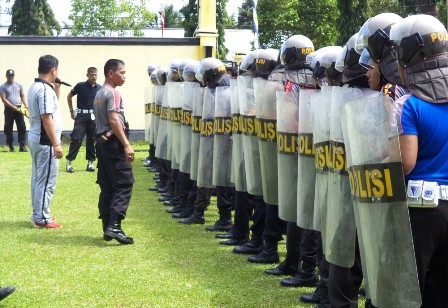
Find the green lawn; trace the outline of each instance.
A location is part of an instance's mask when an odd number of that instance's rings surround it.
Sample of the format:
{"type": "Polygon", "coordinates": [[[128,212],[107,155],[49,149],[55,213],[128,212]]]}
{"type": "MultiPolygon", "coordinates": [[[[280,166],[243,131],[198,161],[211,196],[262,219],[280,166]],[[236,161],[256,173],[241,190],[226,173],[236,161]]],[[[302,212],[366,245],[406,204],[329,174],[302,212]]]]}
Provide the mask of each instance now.
{"type": "MultiPolygon", "coordinates": [[[[0,189],[1,267],[0,282],[2,286],[13,285],[18,289],[15,293],[0,303],[0,307],[228,307],[297,307],[300,293],[313,291],[308,288],[301,289],[287,288],[279,286],[280,278],[266,275],[262,271],[272,266],[247,263],[247,256],[233,254],[230,247],[219,245],[213,234],[204,230],[204,226],[190,226],[180,225],[165,212],[166,207],[157,202],[158,195],[146,189],[154,185],[153,174],[142,167],[141,161],[147,154],[147,145],[138,142],[134,147],[137,151],[134,166],[135,183],[132,200],[123,227],[127,234],[135,239],[135,244],[126,246],[102,240],[102,232],[97,210],[98,187],[95,183],[96,173],[86,172],[85,147],[81,148],[78,158],[74,163],[75,173],[71,174],[65,172],[65,158],[60,161],[60,171],[55,195],[51,207],[52,213],[64,227],[56,230],[34,229],[31,224],[30,186],[31,160],[29,153],[9,153],[6,147],[0,147],[0,189]]],[[[206,224],[212,224],[217,218],[217,208],[213,203],[206,213],[206,224]]],[[[281,259],[285,257],[285,241],[280,243],[281,259]]],[[[68,146],[64,145],[64,153],[68,153],[68,146]]],[[[314,307],[301,303],[299,307],[314,307]]]]}

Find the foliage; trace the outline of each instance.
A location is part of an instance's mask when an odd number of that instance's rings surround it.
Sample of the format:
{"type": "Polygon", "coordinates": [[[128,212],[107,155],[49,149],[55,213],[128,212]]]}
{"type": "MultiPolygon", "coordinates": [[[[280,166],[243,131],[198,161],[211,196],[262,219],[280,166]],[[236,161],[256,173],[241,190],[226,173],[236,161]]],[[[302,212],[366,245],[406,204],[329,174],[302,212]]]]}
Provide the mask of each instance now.
{"type": "Polygon", "coordinates": [[[181,23],[185,31],[185,37],[193,37],[198,26],[198,8],[197,1],[195,0],[189,0],[187,4],[180,9],[180,12],[184,17],[181,23]]]}
{"type": "Polygon", "coordinates": [[[340,15],[337,21],[337,28],[339,31],[339,35],[336,43],[339,45],[344,45],[352,35],[358,32],[360,28],[367,19],[368,5],[366,0],[337,0],[337,6],[339,10],[340,15]]]}
{"type": "Polygon", "coordinates": [[[11,24],[8,29],[8,33],[15,36],[24,35],[52,36],[54,30],[59,35],[62,30],[55,17],[50,5],[48,4],[46,0],[16,0],[11,9],[11,24]]]}
{"type": "Polygon", "coordinates": [[[216,0],[216,25],[218,33],[217,42],[217,46],[216,50],[217,54],[217,58],[224,60],[229,50],[225,47],[225,30],[227,26],[231,23],[229,16],[228,16],[226,7],[228,0],[216,0]]]}
{"type": "Polygon", "coordinates": [[[238,12],[237,23],[238,28],[252,28],[253,26],[253,13],[252,0],[244,0],[241,6],[241,7],[238,8],[238,12]]]}
{"type": "Polygon", "coordinates": [[[73,22],[73,26],[70,31],[72,36],[110,36],[114,35],[123,36],[143,36],[142,28],[151,24],[154,19],[154,15],[145,9],[145,1],[141,0],[136,4],[131,0],[123,0],[119,2],[112,0],[101,0],[97,1],[83,0],[72,0],[72,7],[69,19],[73,22]]]}
{"type": "MultiPolygon", "coordinates": [[[[126,233],[134,238],[136,244],[127,246],[120,245],[115,241],[107,242],[103,240],[97,205],[99,192],[95,173],[86,172],[85,147],[81,148],[77,159],[73,163],[75,173],[65,173],[65,159],[60,162],[57,186],[51,205],[52,214],[64,228],[55,230],[33,229],[30,223],[31,208],[30,199],[31,156],[27,153],[10,153],[7,147],[0,147],[0,163],[2,170],[0,181],[1,192],[4,197],[0,199],[0,221],[3,243],[0,253],[2,264],[0,271],[2,285],[14,285],[18,291],[1,302],[3,307],[43,307],[49,304],[56,307],[290,307],[297,306],[298,297],[305,292],[312,292],[312,288],[286,288],[279,285],[277,278],[264,274],[263,270],[274,266],[247,263],[247,256],[232,253],[233,248],[218,244],[212,233],[205,231],[203,225],[182,225],[165,212],[165,208],[157,200],[160,195],[148,191],[148,186],[154,186],[153,175],[142,167],[140,160],[147,156],[148,145],[143,143],[139,147],[133,143],[136,159],[133,164],[135,180],[130,207],[122,224],[126,233]]],[[[211,226],[219,217],[214,197],[205,214],[206,224],[211,226]]],[[[285,258],[285,240],[279,244],[280,258],[285,258]]],[[[65,144],[62,148],[66,154],[69,148],[65,144]]],[[[314,305],[300,304],[304,308],[310,308],[314,305]]]]}
{"type": "Polygon", "coordinates": [[[164,6],[164,10],[165,18],[164,16],[165,24],[165,28],[176,28],[180,26],[181,24],[180,16],[178,11],[174,9],[174,5],[172,4],[164,6]]]}

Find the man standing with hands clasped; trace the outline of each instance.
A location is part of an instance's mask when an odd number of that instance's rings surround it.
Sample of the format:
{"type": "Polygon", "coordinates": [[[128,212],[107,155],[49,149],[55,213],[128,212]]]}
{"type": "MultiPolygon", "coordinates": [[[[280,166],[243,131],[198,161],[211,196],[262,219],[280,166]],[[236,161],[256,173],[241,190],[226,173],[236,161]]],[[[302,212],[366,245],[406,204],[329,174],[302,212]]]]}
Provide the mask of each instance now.
{"type": "Polygon", "coordinates": [[[66,172],[73,173],[72,161],[75,160],[83,141],[84,135],[86,135],[86,158],[88,161],[86,171],[93,172],[95,169],[92,162],[95,160],[95,150],[94,146],[95,132],[95,126],[93,110],[93,102],[96,94],[101,87],[96,83],[97,77],[97,70],[94,66],[87,69],[87,81],[77,83],[75,87],[70,91],[67,97],[68,105],[70,110],[71,116],[74,121],[74,127],[71,136],[71,141],[68,155],[66,157],[66,172]],[[77,97],[77,109],[73,109],[72,97],[76,95],[77,97]]]}
{"type": "Polygon", "coordinates": [[[58,59],[50,55],[46,55],[39,58],[38,75],[28,92],[29,114],[30,128],[28,138],[32,160],[31,195],[33,211],[32,216],[32,222],[35,228],[61,228],[62,226],[54,221],[55,219],[51,216],[49,206],[53,196],[56,184],[58,172],[59,160],[64,155],[61,146],[62,119],[60,113],[58,100],[60,87],[59,81],[57,77],[58,73],[58,59]]]}
{"type": "Polygon", "coordinates": [[[125,119],[122,98],[116,87],[124,84],[126,71],[124,61],[116,59],[109,59],[104,66],[105,82],[96,95],[94,102],[95,121],[97,129],[96,144],[96,150],[98,161],[97,183],[101,189],[98,206],[103,228],[103,237],[106,242],[114,239],[123,244],[134,244],[133,239],[125,234],[121,227],[121,222],[125,217],[131,197],[134,180],[132,169],[132,163],[134,159],[134,152],[128,140],[129,128],[125,119]]]}
{"type": "Polygon", "coordinates": [[[4,130],[6,137],[6,141],[11,152],[15,152],[13,144],[13,129],[14,121],[16,122],[18,135],[18,139],[20,146],[20,152],[28,152],[25,147],[26,135],[26,126],[24,120],[24,116],[21,111],[22,104],[26,108],[28,107],[22,85],[18,83],[14,80],[15,75],[14,70],[8,69],[6,72],[6,76],[7,80],[4,84],[0,86],[0,97],[5,106],[4,115],[5,113],[5,121],[4,130]]]}

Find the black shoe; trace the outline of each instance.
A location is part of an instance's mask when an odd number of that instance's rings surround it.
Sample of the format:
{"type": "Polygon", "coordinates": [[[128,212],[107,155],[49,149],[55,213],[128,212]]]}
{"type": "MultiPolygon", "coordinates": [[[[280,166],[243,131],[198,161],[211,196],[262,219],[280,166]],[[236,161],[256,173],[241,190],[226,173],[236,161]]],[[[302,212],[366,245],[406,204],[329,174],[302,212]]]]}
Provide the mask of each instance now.
{"type": "Polygon", "coordinates": [[[241,246],[236,246],[233,250],[234,253],[241,254],[245,254],[252,255],[260,253],[263,249],[263,243],[264,242],[260,241],[249,240],[247,243],[241,246]]]}
{"type": "Polygon", "coordinates": [[[206,227],[205,229],[208,231],[221,231],[225,232],[227,231],[231,231],[233,227],[232,221],[230,220],[217,220],[214,225],[206,227]]]}
{"type": "Polygon", "coordinates": [[[157,189],[157,191],[159,194],[163,194],[168,192],[168,188],[164,187],[157,189]]]}
{"type": "Polygon", "coordinates": [[[228,239],[233,238],[234,232],[233,234],[233,230],[230,231],[224,234],[215,234],[215,236],[214,237],[218,239],[228,239]]]}
{"type": "Polygon", "coordinates": [[[155,187],[149,187],[148,190],[151,191],[157,191],[159,189],[156,185],[155,187]]]}
{"type": "Polygon", "coordinates": [[[164,203],[162,202],[169,201],[174,197],[171,197],[163,196],[159,198],[158,201],[164,203]]]}
{"type": "Polygon", "coordinates": [[[193,213],[193,209],[185,209],[183,210],[178,213],[175,213],[171,216],[174,218],[178,218],[176,219],[182,218],[186,218],[190,217],[193,213]]]}
{"type": "Polygon", "coordinates": [[[230,239],[224,241],[220,241],[219,244],[223,245],[234,246],[240,245],[244,245],[248,240],[247,238],[239,239],[230,238],[230,239]]]}
{"type": "Polygon", "coordinates": [[[11,152],[15,152],[15,148],[11,145],[9,145],[9,151],[11,152]]]}
{"type": "Polygon", "coordinates": [[[28,151],[25,146],[20,146],[19,151],[20,152],[28,152],[28,151]]]}
{"type": "Polygon", "coordinates": [[[316,288],[314,292],[310,294],[302,294],[300,297],[300,301],[306,303],[312,303],[319,304],[321,300],[322,296],[319,288],[316,288]]]}
{"type": "Polygon", "coordinates": [[[366,292],[365,288],[360,288],[358,292],[359,295],[365,297],[366,297],[366,292]]]}
{"type": "Polygon", "coordinates": [[[267,252],[264,250],[263,250],[257,255],[256,255],[248,257],[248,261],[252,263],[265,264],[269,264],[278,263],[279,261],[279,257],[278,252],[276,253],[271,253],[267,252]]]}
{"type": "Polygon", "coordinates": [[[204,224],[205,222],[205,220],[203,216],[198,216],[193,214],[186,218],[180,219],[178,222],[182,224],[204,224]]]}
{"type": "Polygon", "coordinates": [[[177,198],[173,198],[167,201],[165,201],[162,203],[166,206],[176,206],[180,203],[179,202],[177,198]]]}
{"type": "Polygon", "coordinates": [[[161,170],[157,167],[151,167],[147,170],[150,172],[158,172],[161,170]]]}
{"type": "Polygon", "coordinates": [[[318,283],[318,279],[316,274],[310,276],[306,276],[302,275],[300,269],[299,272],[294,277],[290,278],[285,278],[280,281],[281,286],[292,287],[316,287],[317,283],[318,283]]]}
{"type": "Polygon", "coordinates": [[[134,243],[133,238],[127,236],[124,232],[121,227],[121,220],[115,217],[111,217],[110,223],[106,230],[104,234],[104,237],[110,237],[118,241],[119,243],[124,244],[132,244],[134,243]]]}
{"type": "Polygon", "coordinates": [[[10,295],[16,290],[14,286],[7,286],[9,287],[1,288],[0,289],[0,301],[4,299],[10,295]]]}
{"type": "Polygon", "coordinates": [[[183,207],[180,205],[178,204],[172,208],[166,210],[167,213],[179,213],[181,212],[183,207]]]}
{"type": "Polygon", "coordinates": [[[266,274],[271,275],[277,276],[286,275],[295,275],[297,272],[297,270],[294,270],[289,268],[284,265],[284,263],[281,263],[280,265],[274,268],[268,269],[264,271],[266,274]]]}

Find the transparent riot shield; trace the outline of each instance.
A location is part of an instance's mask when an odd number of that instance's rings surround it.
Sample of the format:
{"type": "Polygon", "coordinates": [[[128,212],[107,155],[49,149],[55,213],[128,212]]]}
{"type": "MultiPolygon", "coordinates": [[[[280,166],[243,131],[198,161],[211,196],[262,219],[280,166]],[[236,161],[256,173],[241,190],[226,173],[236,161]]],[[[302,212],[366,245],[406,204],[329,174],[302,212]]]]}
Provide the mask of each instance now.
{"type": "Polygon", "coordinates": [[[248,76],[239,76],[237,79],[239,96],[240,110],[242,121],[242,135],[246,178],[247,189],[250,194],[258,196],[262,196],[263,194],[261,178],[260,157],[259,152],[258,139],[257,135],[258,135],[259,124],[256,118],[256,106],[254,98],[253,78],[248,76]]]}
{"type": "Polygon", "coordinates": [[[227,86],[216,87],[214,119],[214,128],[213,163],[212,185],[217,186],[232,187],[234,186],[231,180],[232,143],[231,135],[232,131],[231,102],[230,104],[230,87],[227,86]]]}
{"type": "Polygon", "coordinates": [[[276,98],[276,91],[284,88],[280,82],[270,81],[261,78],[257,78],[253,80],[254,88],[254,93],[256,104],[256,110],[259,126],[258,139],[260,162],[262,187],[263,191],[263,200],[269,204],[278,205],[278,189],[277,144],[277,121],[276,98]]]}
{"type": "Polygon", "coordinates": [[[180,169],[180,161],[181,139],[181,130],[182,108],[184,100],[183,91],[183,82],[171,82],[167,90],[170,91],[169,97],[170,115],[170,121],[168,122],[169,132],[168,138],[171,146],[171,169],[180,169]]]}
{"type": "Polygon", "coordinates": [[[184,82],[183,91],[183,100],[182,113],[181,128],[180,151],[180,171],[184,173],[190,173],[191,163],[191,157],[192,135],[193,114],[193,110],[194,94],[196,88],[199,88],[199,83],[195,82],[184,82]]]}
{"type": "Polygon", "coordinates": [[[324,246],[325,256],[326,260],[333,264],[343,267],[349,268],[354,265],[356,236],[356,227],[350,192],[350,186],[347,163],[346,148],[343,137],[341,119],[342,108],[347,102],[362,96],[361,90],[356,88],[338,87],[333,87],[333,97],[331,105],[330,134],[329,166],[328,181],[327,209],[326,231],[324,246]]]}
{"type": "Polygon", "coordinates": [[[215,89],[206,88],[204,92],[204,96],[202,117],[200,126],[201,128],[200,137],[198,166],[197,185],[198,187],[213,188],[212,180],[213,170],[213,146],[214,142],[213,127],[214,121],[215,99],[215,89]]]}
{"type": "Polygon", "coordinates": [[[298,141],[299,145],[297,174],[298,174],[297,183],[297,226],[314,231],[314,209],[315,187],[315,180],[316,176],[313,134],[312,102],[319,99],[319,97],[313,97],[321,95],[320,90],[305,90],[299,92],[299,101],[300,99],[299,110],[298,141]]]}
{"type": "Polygon", "coordinates": [[[244,162],[244,154],[242,141],[241,120],[239,101],[238,84],[237,79],[230,79],[231,104],[232,124],[232,167],[231,178],[234,185],[236,191],[243,192],[247,192],[246,177],[244,162]]]}
{"type": "Polygon", "coordinates": [[[161,103],[159,122],[157,135],[155,156],[161,159],[168,160],[167,151],[167,143],[168,138],[167,133],[167,126],[169,113],[168,100],[168,91],[166,90],[166,86],[159,86],[164,88],[160,91],[162,98],[162,105],[161,103]]]}
{"type": "Polygon", "coordinates": [[[315,153],[315,160],[316,176],[315,187],[314,210],[314,229],[322,232],[321,233],[323,243],[325,240],[325,224],[322,223],[326,221],[327,195],[328,181],[329,159],[330,137],[330,119],[332,95],[333,87],[326,86],[322,88],[321,95],[313,97],[312,107],[313,117],[313,137],[315,153]]]}
{"type": "Polygon", "coordinates": [[[158,130],[160,118],[162,104],[164,87],[165,86],[157,85],[154,90],[155,100],[153,118],[151,122],[151,131],[153,136],[153,140],[152,144],[156,145],[157,144],[157,140],[158,130]]]}
{"type": "Polygon", "coordinates": [[[297,216],[297,170],[298,140],[299,92],[293,92],[277,91],[276,95],[277,115],[277,147],[278,153],[277,157],[278,165],[278,180],[278,195],[279,217],[283,220],[291,222],[296,222],[297,216]]]}
{"type": "Polygon", "coordinates": [[[153,86],[149,86],[144,89],[144,98],[145,106],[144,104],[145,124],[145,141],[150,142],[150,131],[152,116],[152,110],[151,105],[153,102],[153,86]]]}
{"type": "Polygon", "coordinates": [[[397,128],[393,122],[389,122],[389,113],[392,108],[390,99],[380,92],[348,102],[345,106],[344,139],[349,141],[349,177],[352,197],[354,202],[356,224],[365,274],[367,278],[367,290],[372,300],[373,305],[377,307],[420,307],[421,299],[408,210],[406,200],[405,185],[398,138],[389,138],[389,136],[398,136],[397,128]]]}
{"type": "Polygon", "coordinates": [[[198,171],[199,153],[200,141],[201,125],[200,127],[202,117],[204,97],[204,88],[200,87],[194,89],[193,108],[192,128],[191,145],[191,154],[190,177],[192,180],[197,181],[198,171]]]}

